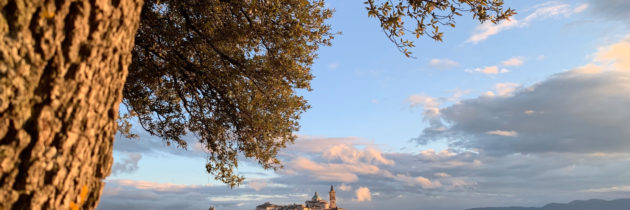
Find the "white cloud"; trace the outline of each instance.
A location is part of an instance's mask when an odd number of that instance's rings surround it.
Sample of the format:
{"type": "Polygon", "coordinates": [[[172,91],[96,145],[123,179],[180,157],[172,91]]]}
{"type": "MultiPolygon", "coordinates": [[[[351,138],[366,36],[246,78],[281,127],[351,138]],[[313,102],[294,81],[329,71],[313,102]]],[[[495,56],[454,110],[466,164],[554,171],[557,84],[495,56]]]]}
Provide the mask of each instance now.
{"type": "Polygon", "coordinates": [[[367,201],[371,201],[372,199],[370,189],[367,187],[360,187],[355,191],[356,195],[356,200],[360,202],[367,201]]]}
{"type": "Polygon", "coordinates": [[[344,184],[341,184],[338,188],[339,190],[344,191],[350,191],[352,188],[352,186],[344,184]]]}
{"type": "Polygon", "coordinates": [[[579,5],[573,9],[573,12],[576,13],[580,13],[586,10],[589,6],[590,5],[586,3],[582,3],[584,4],[579,5]]]}
{"type": "Polygon", "coordinates": [[[287,149],[282,151],[287,152],[310,153],[321,153],[329,149],[335,145],[344,144],[354,146],[373,146],[373,144],[368,142],[363,139],[356,137],[332,138],[326,138],[315,136],[301,135],[297,135],[297,141],[293,144],[287,145],[287,149]]]}
{"type": "Polygon", "coordinates": [[[582,190],[579,192],[585,192],[598,193],[617,192],[630,192],[630,185],[626,185],[624,186],[617,186],[602,188],[598,188],[582,190]]]}
{"type": "Polygon", "coordinates": [[[495,24],[488,22],[482,24],[478,26],[475,30],[475,33],[465,42],[477,43],[486,39],[491,36],[496,34],[500,32],[520,25],[518,20],[514,19],[510,19],[512,20],[508,20],[498,23],[500,24],[495,24]]]}
{"type": "Polygon", "coordinates": [[[486,39],[491,36],[497,34],[502,31],[508,30],[514,28],[527,26],[536,20],[557,16],[567,16],[584,11],[588,6],[584,4],[579,5],[571,9],[571,6],[567,4],[554,2],[548,2],[535,6],[535,11],[526,16],[521,22],[515,18],[508,20],[503,21],[497,24],[494,24],[490,22],[486,22],[477,26],[473,34],[469,38],[466,42],[475,44],[486,39]]]}
{"type": "Polygon", "coordinates": [[[116,175],[118,174],[127,173],[131,173],[137,171],[139,167],[138,163],[142,157],[142,153],[128,153],[126,158],[123,159],[122,162],[115,162],[113,166],[112,167],[112,174],[116,175]]]}
{"type": "Polygon", "coordinates": [[[524,62],[524,57],[513,57],[500,63],[504,66],[521,66],[524,62]]]}
{"type": "MultiPolygon", "coordinates": [[[[547,2],[535,6],[535,11],[526,16],[523,24],[530,24],[533,20],[562,15],[567,17],[574,13],[570,5],[564,3],[554,2],[547,2]]],[[[575,8],[581,7],[580,5],[575,8]]]]}
{"type": "Polygon", "coordinates": [[[489,74],[494,75],[502,73],[508,73],[509,71],[508,69],[504,68],[499,68],[498,66],[495,65],[491,66],[487,66],[482,68],[468,69],[464,71],[471,73],[476,72],[491,75],[489,74]]]}
{"type": "Polygon", "coordinates": [[[450,97],[446,98],[446,101],[452,102],[456,102],[460,100],[460,98],[464,96],[465,95],[469,94],[471,91],[472,90],[468,90],[454,89],[455,90],[451,90],[452,94],[450,97]]]}
{"type": "Polygon", "coordinates": [[[498,65],[496,65],[486,66],[482,68],[466,69],[463,71],[470,73],[481,73],[489,75],[494,75],[506,73],[510,72],[510,70],[503,67],[515,67],[524,64],[524,60],[525,58],[521,56],[517,56],[519,57],[513,57],[507,60],[501,61],[500,64],[503,68],[502,68],[498,65]]]}
{"type": "Polygon", "coordinates": [[[441,105],[440,99],[421,94],[415,94],[408,97],[408,101],[409,103],[412,107],[417,106],[422,106],[424,110],[424,114],[430,116],[434,116],[439,115],[439,109],[440,103],[441,105]]]}
{"type": "Polygon", "coordinates": [[[440,59],[434,58],[436,59],[431,59],[429,63],[431,67],[433,67],[439,69],[448,69],[453,68],[459,66],[459,65],[456,61],[448,59],[440,59]]]}
{"type": "Polygon", "coordinates": [[[407,101],[411,107],[421,106],[424,112],[424,116],[430,117],[431,116],[439,116],[439,108],[441,104],[448,102],[456,102],[463,96],[471,92],[470,90],[465,90],[455,89],[450,91],[453,95],[446,97],[439,97],[439,98],[428,96],[424,94],[416,94],[410,95],[407,99],[407,101]]]}

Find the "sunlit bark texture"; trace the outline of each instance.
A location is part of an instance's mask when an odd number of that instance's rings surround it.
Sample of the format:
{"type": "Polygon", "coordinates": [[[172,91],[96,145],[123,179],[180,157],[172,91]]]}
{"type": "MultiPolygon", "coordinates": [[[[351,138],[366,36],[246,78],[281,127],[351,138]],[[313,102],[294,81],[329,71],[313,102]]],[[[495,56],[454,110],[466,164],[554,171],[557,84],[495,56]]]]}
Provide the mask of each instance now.
{"type": "Polygon", "coordinates": [[[0,209],[95,209],[104,184],[102,180],[109,174],[112,161],[112,148],[120,102],[133,46],[135,32],[138,26],[142,0],[0,0],[0,90],[0,209]]]}

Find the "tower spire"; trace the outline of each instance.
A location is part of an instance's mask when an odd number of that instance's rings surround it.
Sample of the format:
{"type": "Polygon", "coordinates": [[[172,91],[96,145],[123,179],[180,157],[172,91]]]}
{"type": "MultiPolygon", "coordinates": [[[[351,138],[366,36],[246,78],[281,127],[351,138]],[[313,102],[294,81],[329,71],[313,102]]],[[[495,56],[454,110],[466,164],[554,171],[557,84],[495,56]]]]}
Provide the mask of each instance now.
{"type": "Polygon", "coordinates": [[[335,193],[336,194],[334,190],[333,185],[332,184],[331,187],[329,194],[330,203],[329,206],[330,209],[335,209],[337,208],[336,203],[336,197],[335,193]]]}

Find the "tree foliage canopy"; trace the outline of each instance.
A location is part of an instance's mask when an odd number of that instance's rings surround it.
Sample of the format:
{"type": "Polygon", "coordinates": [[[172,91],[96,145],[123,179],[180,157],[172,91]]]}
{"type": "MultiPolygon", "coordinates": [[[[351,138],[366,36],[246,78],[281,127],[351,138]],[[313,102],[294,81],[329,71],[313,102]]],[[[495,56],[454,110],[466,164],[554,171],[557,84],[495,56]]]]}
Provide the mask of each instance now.
{"type": "Polygon", "coordinates": [[[190,131],[198,136],[201,143],[209,152],[207,171],[215,175],[216,179],[234,186],[244,179],[232,170],[238,166],[238,155],[254,159],[265,168],[277,168],[281,163],[276,157],[278,150],[295,139],[293,132],[298,130],[298,116],[308,108],[306,100],[295,93],[296,89],[310,89],[309,83],[312,78],[310,68],[319,46],[328,45],[333,37],[324,21],[331,16],[331,11],[324,8],[324,1],[292,0],[265,1],[169,0],[147,0],[144,6],[133,52],[133,59],[125,87],[123,102],[131,113],[137,116],[141,125],[150,133],[165,139],[167,143],[176,142],[179,146],[186,147],[186,142],[181,138],[190,131]]]}
{"type": "Polygon", "coordinates": [[[398,1],[386,0],[381,1],[375,0],[368,0],[365,2],[369,17],[377,18],[380,21],[382,29],[387,36],[398,48],[403,53],[408,57],[412,56],[409,50],[415,46],[413,42],[406,38],[403,38],[406,33],[411,33],[417,38],[426,35],[437,41],[442,41],[443,34],[438,27],[445,26],[455,27],[455,16],[461,16],[463,12],[468,12],[472,13],[472,17],[482,22],[489,21],[496,24],[500,21],[508,19],[517,12],[509,8],[504,10],[503,7],[503,0],[396,0],[398,1]],[[412,30],[406,27],[405,20],[416,24],[412,30]]]}
{"type": "MultiPolygon", "coordinates": [[[[309,107],[305,99],[295,93],[299,89],[310,90],[310,81],[313,77],[310,71],[318,47],[329,44],[334,35],[325,20],[332,16],[332,11],[325,8],[323,0],[252,0],[240,1],[218,0],[147,0],[143,7],[140,26],[136,36],[132,62],[125,86],[123,102],[129,113],[137,117],[142,127],[151,134],[162,137],[169,145],[172,141],[185,148],[187,143],[181,138],[188,133],[195,134],[203,146],[209,151],[206,169],[219,180],[233,186],[242,182],[244,178],[233,171],[238,166],[239,156],[255,159],[265,169],[282,167],[277,157],[278,150],[296,139],[293,133],[299,129],[298,121],[300,114],[309,107]]],[[[442,34],[438,30],[438,24],[453,24],[453,16],[468,10],[480,21],[499,21],[513,15],[513,10],[501,11],[502,0],[401,0],[396,3],[389,1],[378,3],[367,0],[368,15],[379,19],[387,36],[409,57],[408,48],[413,47],[412,41],[395,39],[404,35],[404,17],[417,20],[416,36],[420,37],[428,26],[434,29],[430,35],[433,39],[441,40],[442,34]]]]}

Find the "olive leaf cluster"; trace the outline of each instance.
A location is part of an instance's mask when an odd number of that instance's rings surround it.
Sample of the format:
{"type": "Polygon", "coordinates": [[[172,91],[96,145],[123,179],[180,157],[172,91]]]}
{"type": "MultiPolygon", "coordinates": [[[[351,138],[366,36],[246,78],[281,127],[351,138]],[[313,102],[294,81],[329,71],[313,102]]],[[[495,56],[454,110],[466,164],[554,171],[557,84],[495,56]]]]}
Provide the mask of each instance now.
{"type": "Polygon", "coordinates": [[[167,144],[175,143],[179,146],[186,148],[185,134],[194,134],[208,153],[206,169],[219,180],[232,186],[240,184],[244,178],[236,172],[240,156],[256,160],[265,169],[282,167],[277,157],[278,151],[296,138],[293,133],[299,129],[298,121],[300,114],[310,107],[306,100],[295,91],[310,90],[310,81],[313,77],[310,70],[318,47],[329,45],[334,36],[325,20],[332,16],[332,11],[324,7],[324,2],[320,0],[245,0],[241,1],[215,0],[145,0],[133,51],[133,56],[124,90],[123,102],[128,112],[138,118],[141,126],[151,134],[163,138],[167,144]]]}
{"type": "Polygon", "coordinates": [[[414,42],[405,37],[406,32],[412,34],[417,38],[426,35],[437,41],[442,41],[443,34],[440,30],[439,26],[446,26],[455,27],[455,17],[460,16],[465,12],[472,13],[473,19],[477,19],[481,22],[490,21],[495,24],[503,20],[507,20],[516,13],[512,8],[503,9],[504,0],[399,0],[395,1],[391,0],[368,0],[365,2],[368,16],[379,20],[382,29],[387,36],[405,56],[410,57],[412,53],[408,49],[415,47],[414,42]],[[405,21],[416,26],[412,28],[406,27],[405,21]]]}

